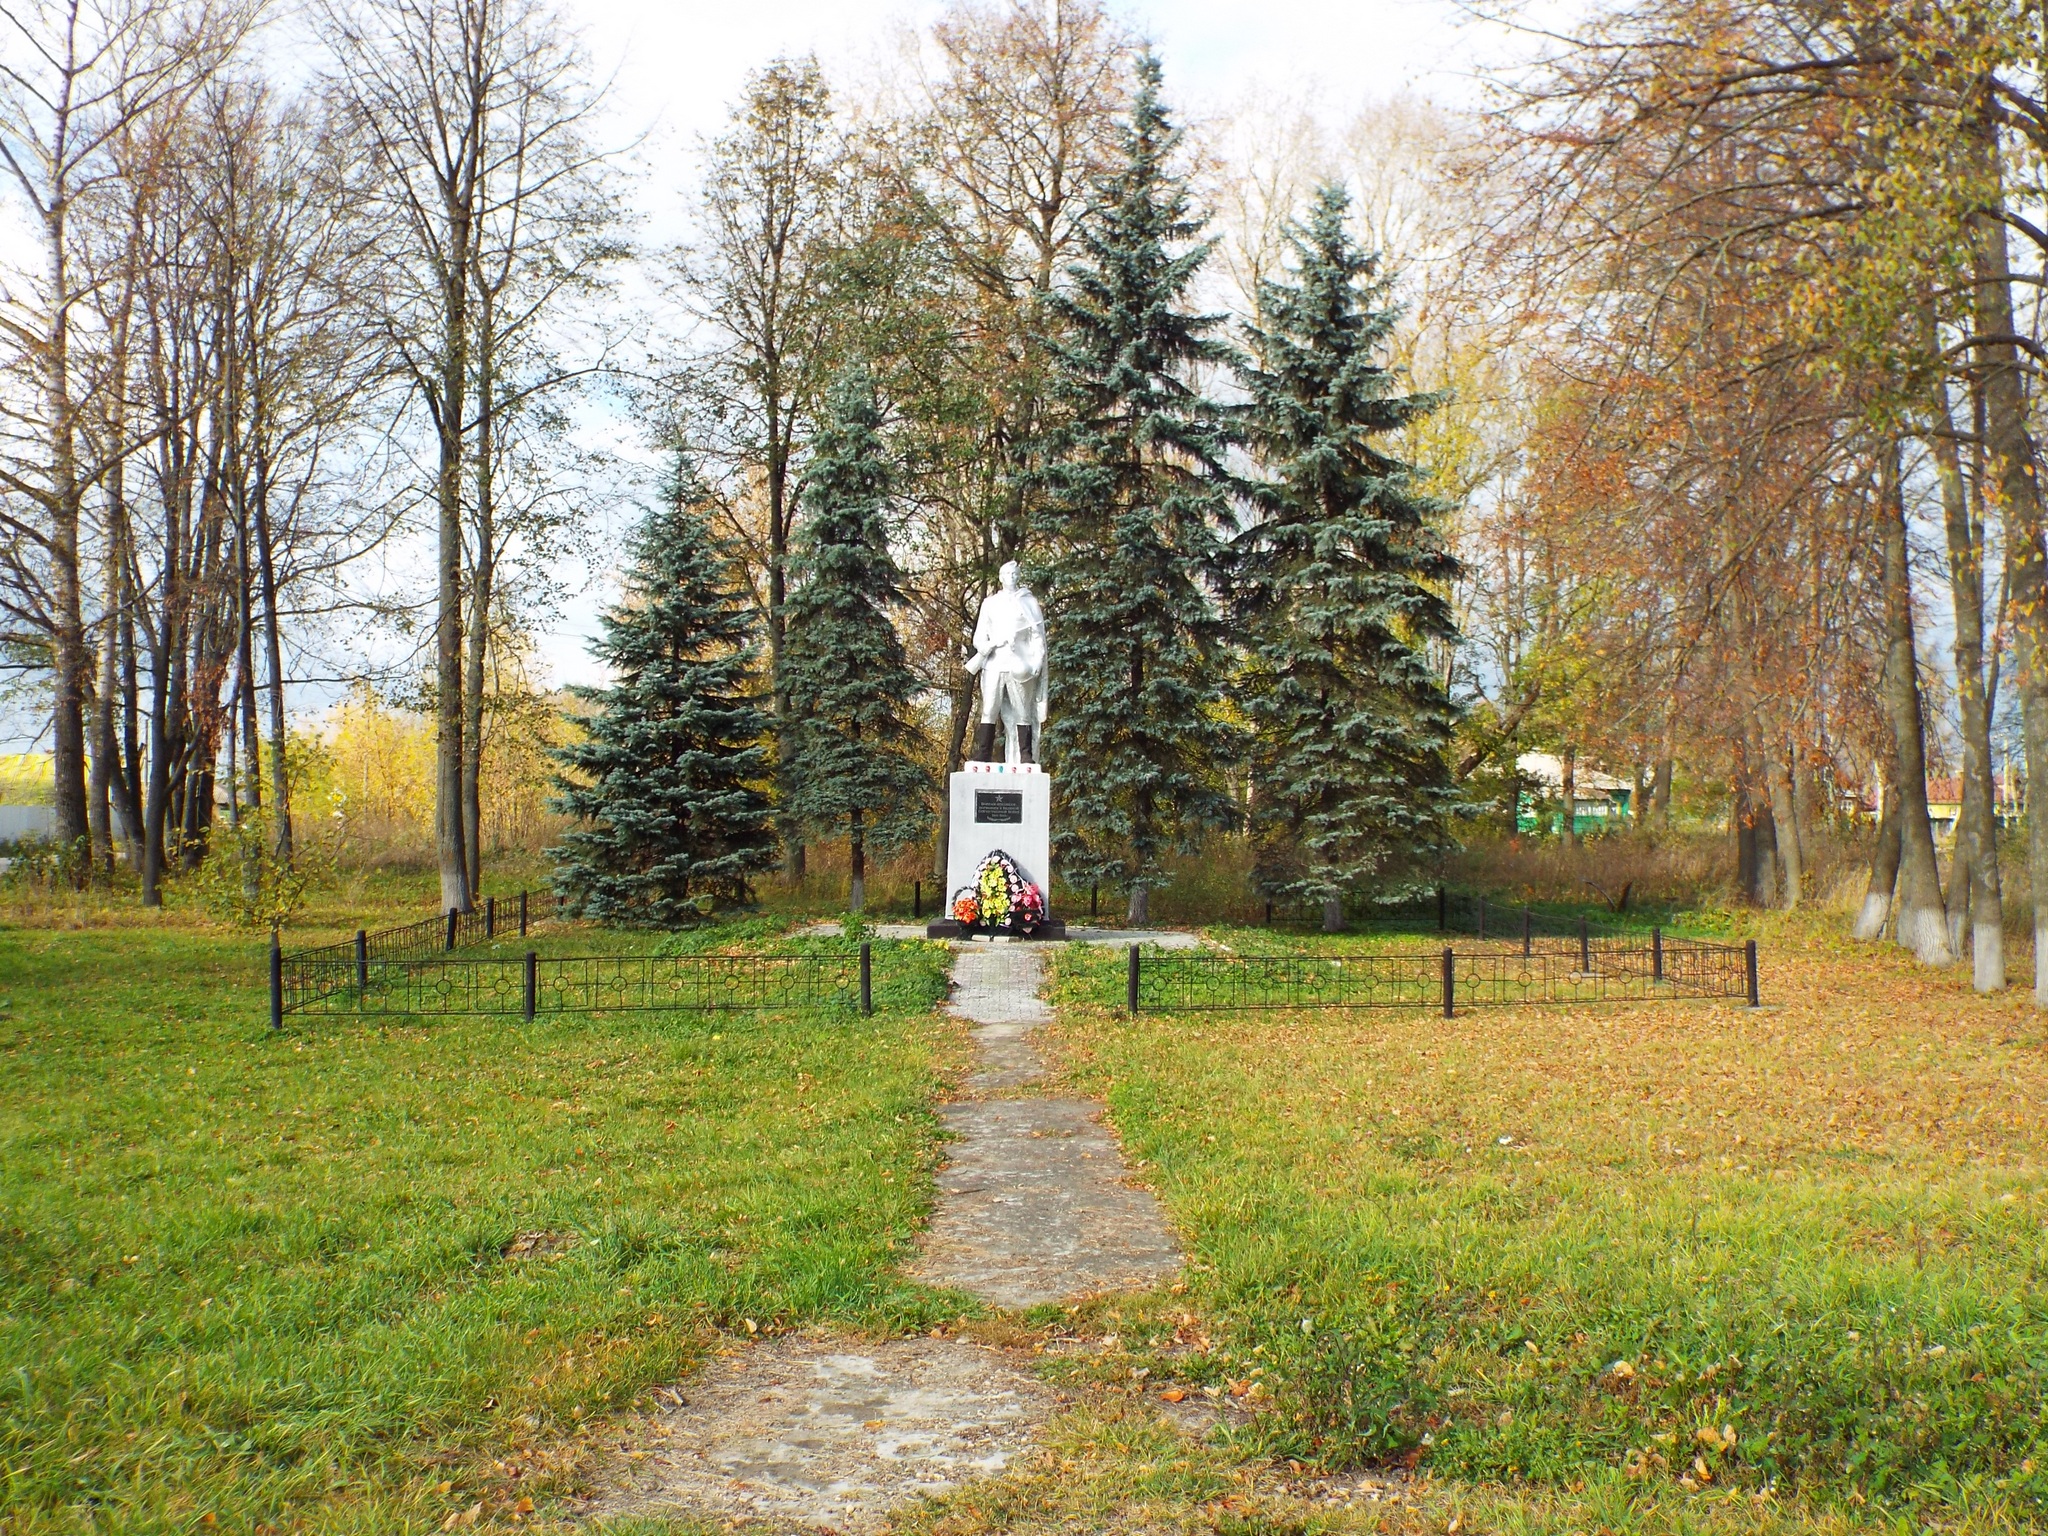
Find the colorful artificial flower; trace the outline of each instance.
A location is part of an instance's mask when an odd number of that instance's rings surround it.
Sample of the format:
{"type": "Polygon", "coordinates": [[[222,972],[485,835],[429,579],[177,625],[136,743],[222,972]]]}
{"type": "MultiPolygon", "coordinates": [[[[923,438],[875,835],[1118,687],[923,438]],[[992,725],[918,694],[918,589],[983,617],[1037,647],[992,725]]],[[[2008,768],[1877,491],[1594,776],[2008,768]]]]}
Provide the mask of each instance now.
{"type": "Polygon", "coordinates": [[[1028,879],[1012,857],[999,849],[985,856],[977,870],[975,884],[971,894],[977,908],[980,927],[985,930],[1005,929],[1027,935],[1036,931],[1044,923],[1046,911],[1044,894],[1038,885],[1028,879]]]}

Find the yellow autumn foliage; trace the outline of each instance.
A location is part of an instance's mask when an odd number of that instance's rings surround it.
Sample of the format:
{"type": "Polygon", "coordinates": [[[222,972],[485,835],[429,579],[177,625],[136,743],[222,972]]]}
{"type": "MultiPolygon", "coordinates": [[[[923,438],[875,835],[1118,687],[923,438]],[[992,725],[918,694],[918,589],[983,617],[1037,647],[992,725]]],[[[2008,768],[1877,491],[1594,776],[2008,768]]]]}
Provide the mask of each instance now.
{"type": "Polygon", "coordinates": [[[23,753],[19,754],[0,754],[0,805],[46,805],[51,802],[53,787],[51,760],[47,753],[23,753]]]}
{"type": "MultiPolygon", "coordinates": [[[[345,857],[370,862],[402,862],[431,855],[434,838],[435,784],[435,725],[430,715],[386,705],[366,686],[359,686],[327,713],[318,732],[305,738],[301,812],[332,826],[345,857]]],[[[511,850],[536,851],[553,839],[564,820],[547,809],[552,764],[546,750],[567,741],[574,726],[564,718],[562,698],[535,695],[493,699],[487,712],[481,795],[482,829],[485,855],[511,850]]]]}

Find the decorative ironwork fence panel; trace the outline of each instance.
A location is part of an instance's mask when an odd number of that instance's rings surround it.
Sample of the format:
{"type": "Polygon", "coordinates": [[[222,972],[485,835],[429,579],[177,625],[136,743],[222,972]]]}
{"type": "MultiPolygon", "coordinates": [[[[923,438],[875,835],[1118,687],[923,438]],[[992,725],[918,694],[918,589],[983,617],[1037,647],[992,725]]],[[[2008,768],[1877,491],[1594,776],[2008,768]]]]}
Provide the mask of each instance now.
{"type": "Polygon", "coordinates": [[[554,1014],[614,1011],[779,1011],[858,1005],[862,994],[858,955],[785,954],[659,956],[631,955],[540,958],[435,958],[369,962],[359,979],[353,954],[344,960],[285,958],[283,1013],[437,1016],[554,1014]],[[532,979],[532,1007],[526,1005],[529,971],[532,979]]]}
{"type": "Polygon", "coordinates": [[[859,997],[859,961],[855,955],[736,955],[587,957],[538,962],[537,1012],[576,1012],[613,1010],[780,1011],[856,1004],[859,997]]]}
{"type": "Polygon", "coordinates": [[[1746,950],[1738,946],[1677,941],[1652,945],[1612,939],[1587,947],[1555,944],[1524,956],[1516,949],[1455,948],[1330,957],[1309,955],[1248,956],[1171,953],[1143,955],[1137,963],[1136,1003],[1140,1011],[1217,1011],[1392,1007],[1448,1008],[1631,1001],[1683,998],[1749,998],[1746,950]]]}
{"type": "MultiPolygon", "coordinates": [[[[355,938],[280,954],[273,935],[273,1016],[309,1011],[325,998],[370,991],[370,968],[416,961],[440,962],[435,957],[497,937],[501,926],[525,932],[529,922],[528,893],[523,891],[499,913],[496,897],[481,900],[470,913],[452,911],[374,932],[359,931],[355,938]]],[[[544,922],[557,903],[549,898],[535,918],[544,922]]],[[[446,990],[437,981],[429,990],[446,990]]]]}
{"type": "Polygon", "coordinates": [[[1752,978],[1747,974],[1752,950],[1738,945],[1667,942],[1663,947],[1662,963],[1665,981],[1679,994],[1707,998],[1745,997],[1754,1002],[1752,978]]]}
{"type": "Polygon", "coordinates": [[[1441,999],[1440,958],[1435,952],[1410,952],[1333,958],[1306,956],[1233,956],[1172,953],[1142,956],[1139,966],[1138,1003],[1141,1011],[1187,1011],[1433,1005],[1441,999]]]}

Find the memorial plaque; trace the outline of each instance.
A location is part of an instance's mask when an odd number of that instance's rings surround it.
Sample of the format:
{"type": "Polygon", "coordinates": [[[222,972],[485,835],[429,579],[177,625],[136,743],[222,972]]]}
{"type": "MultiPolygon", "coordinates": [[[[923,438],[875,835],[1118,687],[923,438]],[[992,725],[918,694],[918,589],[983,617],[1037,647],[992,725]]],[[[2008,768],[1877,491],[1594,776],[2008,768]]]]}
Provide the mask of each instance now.
{"type": "Polygon", "coordinates": [[[1023,797],[1021,792],[989,791],[976,790],[974,822],[982,824],[1021,824],[1023,820],[1023,797]]]}

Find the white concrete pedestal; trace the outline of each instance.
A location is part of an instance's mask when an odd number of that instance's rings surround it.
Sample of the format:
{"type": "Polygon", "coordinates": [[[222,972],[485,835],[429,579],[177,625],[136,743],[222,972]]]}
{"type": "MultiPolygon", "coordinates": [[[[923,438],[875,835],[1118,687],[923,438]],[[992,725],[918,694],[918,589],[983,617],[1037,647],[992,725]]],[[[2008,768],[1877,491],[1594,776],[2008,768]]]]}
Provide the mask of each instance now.
{"type": "Polygon", "coordinates": [[[971,762],[950,777],[950,829],[944,907],[934,929],[949,922],[954,895],[973,884],[981,861],[993,850],[1007,853],[1050,900],[1051,876],[1049,823],[1052,780],[1034,764],[971,762]]]}

